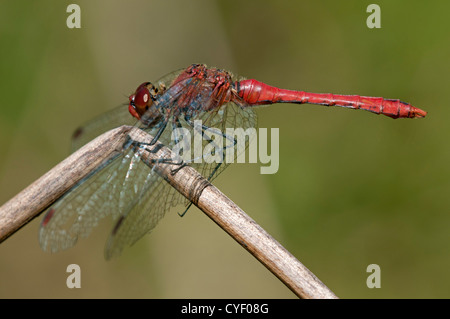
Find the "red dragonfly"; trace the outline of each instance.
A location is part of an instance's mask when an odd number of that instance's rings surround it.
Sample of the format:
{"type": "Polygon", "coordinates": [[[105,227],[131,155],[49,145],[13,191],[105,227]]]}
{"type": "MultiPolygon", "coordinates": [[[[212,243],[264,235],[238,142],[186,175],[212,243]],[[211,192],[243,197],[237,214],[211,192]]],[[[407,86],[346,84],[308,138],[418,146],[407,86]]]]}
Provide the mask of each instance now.
{"type": "MultiPolygon", "coordinates": [[[[226,128],[251,128],[256,126],[256,117],[253,106],[278,103],[315,104],[365,110],[393,118],[421,118],[426,116],[427,112],[399,100],[351,95],[317,94],[276,88],[255,80],[249,80],[233,76],[229,72],[215,68],[209,68],[201,64],[194,64],[185,69],[167,75],[154,84],[147,82],[141,84],[129,98],[128,107],[121,106],[92,121],[74,133],[74,150],[101,133],[124,124],[135,125],[153,136],[168,147],[172,147],[175,143],[172,133],[182,126],[192,132],[196,129],[193,121],[202,120],[201,131],[204,145],[211,143],[211,138],[205,132],[209,129],[215,129],[225,133],[226,128]]],[[[152,170],[140,160],[139,153],[129,147],[124,147],[122,153],[83,180],[55,203],[47,212],[41,224],[39,236],[41,247],[46,251],[54,252],[72,247],[80,237],[87,237],[100,220],[109,214],[115,222],[105,248],[105,255],[107,259],[120,254],[125,247],[131,245],[153,229],[168,209],[186,200],[152,170]]],[[[210,180],[216,177],[228,164],[198,163],[194,162],[188,163],[210,180]]]]}

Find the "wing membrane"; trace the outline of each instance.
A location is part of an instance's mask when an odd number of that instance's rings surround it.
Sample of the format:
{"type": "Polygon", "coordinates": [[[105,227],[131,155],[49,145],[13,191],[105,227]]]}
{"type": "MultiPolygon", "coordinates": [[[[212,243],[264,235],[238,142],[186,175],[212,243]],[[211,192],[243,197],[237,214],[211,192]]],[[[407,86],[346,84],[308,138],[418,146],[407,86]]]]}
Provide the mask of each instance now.
{"type": "MultiPolygon", "coordinates": [[[[74,246],[79,237],[87,237],[100,220],[110,215],[116,221],[105,247],[105,257],[109,258],[119,255],[124,248],[131,245],[155,227],[168,209],[181,203],[189,204],[189,202],[142,161],[139,154],[143,151],[137,146],[126,148],[121,155],[104,165],[105,167],[95,172],[72,189],[49,209],[41,225],[40,234],[40,244],[44,250],[54,252],[74,246]]],[[[180,99],[192,98],[192,102],[206,100],[208,90],[202,90],[203,86],[202,82],[193,84],[186,83],[177,90],[170,90],[170,84],[181,71],[176,71],[156,83],[161,88],[169,87],[167,94],[163,94],[155,103],[159,103],[158,108],[166,115],[164,119],[166,123],[159,123],[153,128],[141,128],[154,136],[162,125],[166,127],[158,140],[170,148],[175,145],[172,135],[174,129],[181,127],[187,130],[194,136],[193,121],[202,120],[202,148],[214,142],[209,135],[220,131],[228,146],[235,139],[226,135],[226,129],[239,127],[245,130],[256,126],[256,115],[252,109],[245,107],[243,101],[239,106],[231,102],[207,112],[201,110],[202,105],[190,105],[196,112],[189,112],[189,119],[184,112],[175,112],[180,99]],[[196,99],[191,97],[201,97],[196,99]]],[[[91,139],[107,130],[134,121],[123,106],[108,113],[103,117],[95,119],[83,127],[75,137],[74,148],[80,147],[91,139]]],[[[228,163],[196,163],[192,161],[189,164],[199,171],[204,177],[212,179],[227,167],[228,163]]],[[[155,165],[165,165],[163,162],[155,165]]],[[[136,123],[138,127],[143,125],[136,123]]]]}

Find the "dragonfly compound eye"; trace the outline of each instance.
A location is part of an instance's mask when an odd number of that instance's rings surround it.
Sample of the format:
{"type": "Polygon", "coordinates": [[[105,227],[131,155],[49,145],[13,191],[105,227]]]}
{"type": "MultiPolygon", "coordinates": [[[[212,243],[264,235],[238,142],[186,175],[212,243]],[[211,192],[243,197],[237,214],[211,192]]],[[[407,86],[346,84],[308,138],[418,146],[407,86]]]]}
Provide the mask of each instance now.
{"type": "Polygon", "coordinates": [[[150,92],[154,92],[154,87],[150,82],[144,82],[137,88],[135,94],[131,95],[129,99],[130,99],[129,112],[136,118],[140,119],[145,112],[150,108],[153,103],[154,99],[154,93],[153,94],[150,92]]]}

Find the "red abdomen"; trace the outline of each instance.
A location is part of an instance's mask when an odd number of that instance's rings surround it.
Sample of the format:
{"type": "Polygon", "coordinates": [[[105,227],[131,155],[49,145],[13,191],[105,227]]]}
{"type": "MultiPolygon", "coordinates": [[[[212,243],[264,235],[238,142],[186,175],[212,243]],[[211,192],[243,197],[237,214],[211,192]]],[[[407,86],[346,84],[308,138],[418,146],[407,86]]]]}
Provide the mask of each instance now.
{"type": "Polygon", "coordinates": [[[239,96],[247,103],[251,106],[277,103],[318,104],[328,106],[337,106],[355,109],[363,109],[378,114],[382,114],[394,118],[418,118],[425,117],[427,112],[399,100],[386,99],[379,97],[367,97],[355,95],[346,95],[326,94],[310,93],[306,92],[281,89],[267,85],[267,84],[252,79],[250,80],[244,80],[236,83],[236,88],[239,96]]]}

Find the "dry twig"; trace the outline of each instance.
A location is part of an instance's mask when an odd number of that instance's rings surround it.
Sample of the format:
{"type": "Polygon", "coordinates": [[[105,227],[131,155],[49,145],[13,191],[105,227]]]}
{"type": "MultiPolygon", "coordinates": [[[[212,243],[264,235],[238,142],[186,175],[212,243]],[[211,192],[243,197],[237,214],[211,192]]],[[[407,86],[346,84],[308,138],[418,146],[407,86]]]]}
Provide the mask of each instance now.
{"type": "MultiPolygon", "coordinates": [[[[178,191],[192,202],[225,231],[254,256],[300,298],[337,298],[335,294],[331,291],[311,272],[234,203],[211,184],[190,166],[185,166],[180,169],[180,165],[172,164],[154,165],[155,161],[159,160],[164,157],[169,159],[173,157],[170,150],[158,142],[142,155],[143,160],[178,191]]],[[[115,147],[124,143],[128,135],[137,142],[148,143],[152,142],[152,137],[139,129],[128,126],[121,126],[100,136],[73,154],[9,201],[0,208],[0,243],[44,210],[79,181],[106,160],[117,155],[120,150],[115,147]]]]}

